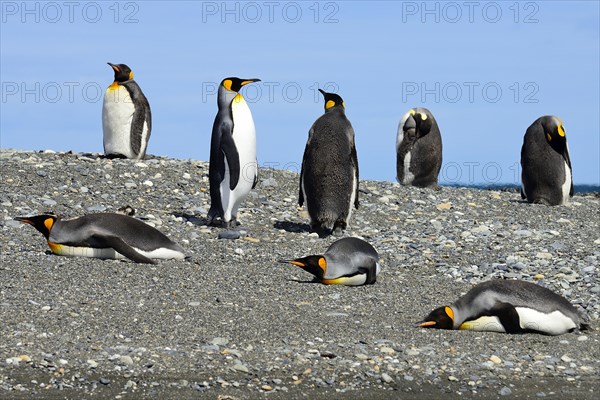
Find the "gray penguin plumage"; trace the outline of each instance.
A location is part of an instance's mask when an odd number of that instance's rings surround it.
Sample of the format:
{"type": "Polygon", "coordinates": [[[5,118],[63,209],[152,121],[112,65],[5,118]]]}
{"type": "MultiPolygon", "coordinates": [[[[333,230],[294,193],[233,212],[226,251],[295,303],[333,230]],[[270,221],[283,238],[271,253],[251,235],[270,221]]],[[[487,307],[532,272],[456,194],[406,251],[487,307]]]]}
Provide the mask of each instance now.
{"type": "Polygon", "coordinates": [[[589,329],[587,319],[578,312],[576,308],[563,297],[546,288],[530,282],[515,280],[503,280],[497,279],[484,282],[477,285],[451,305],[438,308],[434,310],[421,322],[419,326],[446,329],[454,329],[516,333],[523,333],[532,332],[553,335],[557,335],[579,329],[589,329]]]}
{"type": "Polygon", "coordinates": [[[256,132],[251,112],[243,97],[239,92],[244,85],[261,81],[257,79],[241,79],[234,76],[223,80],[219,86],[218,97],[218,110],[212,129],[209,169],[209,177],[211,204],[208,214],[208,223],[211,224],[216,218],[220,218],[223,226],[232,228],[237,222],[237,212],[241,203],[258,181],[258,166],[256,158],[256,132]]]}
{"type": "Polygon", "coordinates": [[[427,108],[413,108],[403,115],[399,124],[396,141],[397,163],[397,179],[400,184],[422,187],[437,187],[439,173],[442,163],[442,141],[440,131],[436,120],[427,108]]]}
{"type": "Polygon", "coordinates": [[[313,255],[291,260],[283,260],[282,263],[289,263],[300,267],[314,275],[319,282],[326,284],[335,284],[351,286],[356,286],[376,283],[376,278],[380,271],[379,256],[376,250],[367,242],[361,239],[353,237],[346,237],[338,240],[331,245],[323,255],[313,255]]]}
{"type": "Polygon", "coordinates": [[[319,89],[325,99],[325,113],[316,120],[310,129],[303,157],[300,179],[299,196],[299,205],[306,204],[311,223],[311,229],[316,232],[322,237],[334,233],[339,234],[347,228],[351,215],[352,207],[359,208],[359,173],[358,162],[355,144],[354,131],[350,122],[346,117],[344,103],[341,97],[335,94],[325,92],[319,89]]]}
{"type": "Polygon", "coordinates": [[[529,202],[550,205],[560,205],[568,203],[569,198],[573,196],[574,192],[571,163],[566,135],[560,118],[553,116],[544,116],[539,118],[530,125],[525,134],[521,151],[522,185],[521,196],[529,202]]]}
{"type": "Polygon", "coordinates": [[[122,214],[112,213],[95,213],[72,219],[64,219],[52,214],[46,214],[29,217],[17,217],[16,220],[33,226],[44,235],[52,252],[59,255],[115,259],[126,257],[135,262],[155,264],[154,258],[159,259],[181,259],[185,257],[183,248],[153,227],[137,219],[122,214]]]}
{"type": "Polygon", "coordinates": [[[126,64],[114,64],[108,63],[114,71],[114,81],[108,88],[104,95],[102,119],[103,123],[103,142],[105,154],[109,157],[121,157],[133,159],[144,159],[152,130],[151,112],[149,102],[133,77],[133,72],[126,64]]]}

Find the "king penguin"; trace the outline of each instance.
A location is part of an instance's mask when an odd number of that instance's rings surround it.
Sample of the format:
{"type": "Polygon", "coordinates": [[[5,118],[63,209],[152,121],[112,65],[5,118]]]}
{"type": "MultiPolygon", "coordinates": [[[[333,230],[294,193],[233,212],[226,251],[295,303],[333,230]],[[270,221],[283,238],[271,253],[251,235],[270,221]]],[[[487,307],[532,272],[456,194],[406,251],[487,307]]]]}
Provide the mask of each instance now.
{"type": "Polygon", "coordinates": [[[585,318],[563,297],[546,288],[533,283],[516,280],[491,280],[477,285],[451,305],[440,307],[432,311],[418,326],[424,327],[446,329],[454,329],[511,333],[526,333],[530,332],[551,335],[558,335],[575,330],[584,330],[589,328],[585,318]]]}
{"type": "Polygon", "coordinates": [[[353,237],[348,237],[335,241],[323,255],[312,255],[292,260],[283,260],[279,262],[295,265],[314,275],[319,282],[329,285],[334,284],[354,286],[376,283],[376,276],[380,273],[379,255],[372,245],[361,239],[353,237]]]}
{"type": "Polygon", "coordinates": [[[550,205],[560,205],[567,204],[569,199],[574,193],[571,163],[565,131],[561,119],[554,116],[541,116],[526,131],[521,152],[522,182],[521,196],[529,202],[550,205]]]}
{"type": "Polygon", "coordinates": [[[44,235],[52,252],[58,255],[69,256],[77,256],[107,259],[119,259],[126,258],[139,263],[155,264],[154,259],[183,259],[185,256],[182,248],[159,231],[137,219],[122,214],[110,213],[97,213],[66,220],[51,214],[46,214],[28,217],[17,217],[16,220],[33,226],[44,235]]]}
{"type": "Polygon", "coordinates": [[[437,187],[439,173],[442,163],[442,141],[440,132],[437,122],[430,111],[425,108],[413,108],[403,115],[398,128],[396,141],[397,163],[397,179],[400,184],[422,187],[437,187]]]}
{"type": "Polygon", "coordinates": [[[325,92],[319,89],[324,97],[325,105],[325,113],[316,120],[310,129],[302,161],[299,190],[299,205],[303,206],[305,200],[311,221],[311,229],[323,237],[333,232],[337,235],[341,234],[348,226],[353,206],[359,208],[359,172],[354,131],[350,121],[346,118],[344,101],[339,95],[325,92]]]}
{"type": "Polygon", "coordinates": [[[133,77],[133,73],[127,65],[107,63],[114,69],[114,81],[108,88],[104,96],[102,119],[103,125],[103,136],[104,152],[107,157],[113,157],[135,159],[144,159],[151,132],[151,110],[147,99],[133,77]]]}
{"type": "Polygon", "coordinates": [[[258,165],[256,157],[256,132],[251,112],[245,100],[239,92],[244,85],[260,81],[260,79],[241,79],[234,76],[223,80],[220,84],[218,94],[218,112],[214,122],[212,131],[209,170],[209,177],[211,204],[208,214],[208,224],[212,223],[215,218],[220,217],[223,226],[229,228],[236,225],[238,209],[243,200],[256,185],[258,178],[258,165]]]}

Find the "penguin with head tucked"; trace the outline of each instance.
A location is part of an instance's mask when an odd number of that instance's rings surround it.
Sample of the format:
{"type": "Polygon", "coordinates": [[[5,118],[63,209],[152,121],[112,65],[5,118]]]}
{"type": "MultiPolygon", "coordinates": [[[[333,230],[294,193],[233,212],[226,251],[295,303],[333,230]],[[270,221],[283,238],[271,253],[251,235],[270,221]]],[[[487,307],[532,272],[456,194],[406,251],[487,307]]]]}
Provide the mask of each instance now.
{"type": "Polygon", "coordinates": [[[353,237],[348,237],[335,241],[323,255],[312,255],[301,258],[290,260],[283,260],[279,262],[295,265],[314,275],[317,281],[329,285],[335,284],[339,285],[356,286],[376,283],[376,278],[380,271],[379,256],[377,252],[372,245],[361,239],[353,237]]]}
{"type": "Polygon", "coordinates": [[[586,318],[579,314],[575,307],[563,297],[546,288],[530,282],[515,280],[501,280],[497,279],[481,283],[477,285],[451,305],[440,307],[434,310],[418,325],[427,328],[472,330],[508,333],[538,333],[550,335],[558,335],[575,330],[590,329],[586,318]]]}
{"type": "Polygon", "coordinates": [[[396,141],[397,163],[397,179],[400,184],[422,187],[437,187],[439,173],[442,163],[442,141],[440,132],[437,122],[430,111],[425,108],[415,108],[408,111],[401,119],[398,129],[396,141]]]}
{"type": "Polygon", "coordinates": [[[137,219],[122,214],[110,213],[95,213],[72,219],[64,219],[52,214],[44,214],[36,216],[14,218],[16,220],[33,226],[44,235],[52,252],[59,255],[68,256],[76,256],[107,259],[118,259],[127,258],[135,262],[155,264],[154,259],[183,259],[185,256],[182,248],[159,231],[137,219]]]}
{"type": "Polygon", "coordinates": [[[345,115],[345,103],[339,95],[325,92],[319,88],[325,99],[325,113],[315,121],[310,130],[303,157],[300,179],[299,196],[299,206],[303,205],[305,201],[311,221],[311,228],[322,237],[329,235],[333,232],[338,235],[347,228],[353,206],[359,208],[359,173],[354,131],[350,122],[345,115]]]}
{"type": "Polygon", "coordinates": [[[554,116],[544,116],[537,119],[526,131],[521,152],[522,182],[521,196],[529,202],[550,205],[562,205],[567,203],[574,193],[571,162],[565,131],[561,119],[554,116]]]}
{"type": "Polygon", "coordinates": [[[258,178],[258,166],[256,156],[256,133],[252,115],[246,102],[239,92],[244,85],[261,81],[257,79],[242,79],[235,77],[228,77],[221,82],[218,93],[218,112],[215,119],[212,132],[209,171],[209,177],[211,204],[207,218],[209,224],[219,217],[223,226],[229,228],[236,225],[238,209],[241,203],[249,193],[256,185],[258,178]]]}
{"type": "Polygon", "coordinates": [[[104,95],[102,119],[103,125],[103,136],[104,152],[107,157],[114,157],[136,159],[144,159],[152,128],[150,107],[148,101],[139,86],[133,78],[133,73],[127,65],[107,63],[114,69],[114,81],[108,88],[104,95]]]}

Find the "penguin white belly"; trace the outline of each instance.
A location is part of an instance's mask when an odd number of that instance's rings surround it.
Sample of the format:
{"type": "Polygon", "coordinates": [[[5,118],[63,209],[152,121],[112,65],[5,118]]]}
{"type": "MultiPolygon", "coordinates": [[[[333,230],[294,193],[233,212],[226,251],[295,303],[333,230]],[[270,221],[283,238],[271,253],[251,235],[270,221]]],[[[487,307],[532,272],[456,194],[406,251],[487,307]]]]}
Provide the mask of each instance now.
{"type": "Polygon", "coordinates": [[[406,185],[411,185],[414,179],[414,174],[412,174],[410,170],[411,157],[411,153],[410,151],[406,153],[406,154],[403,161],[404,173],[404,178],[402,183],[406,185]]]}
{"type": "Polygon", "coordinates": [[[251,190],[257,173],[256,148],[256,135],[255,128],[251,112],[242,96],[238,95],[232,102],[233,134],[233,138],[239,157],[240,173],[237,185],[233,190],[229,190],[229,165],[225,161],[225,178],[221,184],[221,189],[222,201],[224,212],[224,219],[228,221],[233,217],[237,217],[237,211],[241,203],[251,190]]]}
{"type": "MultiPolygon", "coordinates": [[[[64,256],[77,257],[82,257],[106,259],[124,259],[128,258],[111,248],[96,248],[84,247],[70,246],[52,243],[48,242],[53,253],[64,256]]],[[[155,259],[176,259],[180,260],[185,258],[185,255],[181,252],[165,248],[159,248],[149,252],[133,247],[132,248],[137,252],[148,258],[155,259]]]]}
{"type": "Polygon", "coordinates": [[[516,310],[519,315],[520,323],[521,328],[533,330],[545,333],[551,335],[559,335],[568,332],[577,327],[574,321],[558,310],[548,314],[529,308],[521,307],[516,307],[516,310]]]}
{"type": "Polygon", "coordinates": [[[463,330],[494,332],[505,333],[506,331],[498,318],[494,316],[483,316],[475,320],[467,321],[461,324],[458,329],[463,330]]]}
{"type": "MultiPolygon", "coordinates": [[[[115,88],[112,84],[107,90],[104,97],[102,118],[103,124],[103,136],[104,150],[105,154],[120,154],[131,159],[135,157],[131,149],[131,145],[130,141],[131,135],[131,125],[135,107],[127,89],[123,86],[119,85],[115,88]]],[[[145,125],[145,137],[147,142],[147,125],[145,125]]]]}
{"type": "Polygon", "coordinates": [[[564,184],[562,186],[562,200],[561,204],[567,204],[569,200],[569,195],[572,182],[571,174],[571,170],[566,162],[564,162],[565,178],[564,184]]]}

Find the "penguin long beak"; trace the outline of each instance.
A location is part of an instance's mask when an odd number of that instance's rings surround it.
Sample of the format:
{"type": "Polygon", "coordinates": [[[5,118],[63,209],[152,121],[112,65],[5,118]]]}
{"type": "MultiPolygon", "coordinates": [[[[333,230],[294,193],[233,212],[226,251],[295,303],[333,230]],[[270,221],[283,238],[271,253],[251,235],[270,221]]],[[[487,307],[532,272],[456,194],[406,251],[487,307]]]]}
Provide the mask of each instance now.
{"type": "Polygon", "coordinates": [[[262,80],[258,79],[247,79],[249,80],[244,80],[241,84],[241,86],[243,86],[250,83],[256,82],[260,82],[262,80]]]}
{"type": "Polygon", "coordinates": [[[436,322],[434,321],[424,321],[422,322],[417,324],[418,327],[427,327],[436,325],[436,322]]]}
{"type": "Polygon", "coordinates": [[[295,260],[279,260],[280,263],[287,264],[291,264],[300,267],[306,267],[306,265],[305,264],[295,260]]]}
{"type": "Polygon", "coordinates": [[[109,62],[106,63],[110,66],[111,66],[114,71],[119,72],[120,72],[120,68],[116,65],[109,62]]]}
{"type": "Polygon", "coordinates": [[[33,222],[31,221],[26,217],[15,217],[14,220],[31,225],[33,225],[33,222]]]}

